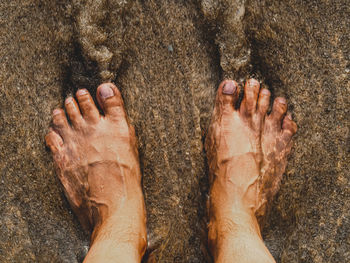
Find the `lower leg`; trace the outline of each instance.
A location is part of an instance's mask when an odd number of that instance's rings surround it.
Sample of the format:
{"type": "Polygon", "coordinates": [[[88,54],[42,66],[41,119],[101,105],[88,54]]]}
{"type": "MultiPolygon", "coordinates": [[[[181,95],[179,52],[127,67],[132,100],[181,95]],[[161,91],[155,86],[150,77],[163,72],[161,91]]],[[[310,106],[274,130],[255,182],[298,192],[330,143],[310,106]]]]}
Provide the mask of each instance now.
{"type": "MultiPolygon", "coordinates": [[[[238,201],[228,207],[221,207],[217,209],[212,207],[212,213],[209,228],[209,245],[213,255],[215,262],[242,262],[240,263],[251,262],[257,263],[264,262],[275,262],[273,258],[263,242],[258,223],[253,211],[238,201]]],[[[213,200],[213,203],[223,203],[217,200],[213,200]]],[[[214,188],[211,192],[216,191],[214,188]]],[[[228,198],[232,198],[229,195],[228,198]]]]}
{"type": "Polygon", "coordinates": [[[118,215],[114,215],[103,221],[99,227],[94,230],[89,251],[84,261],[89,263],[96,262],[140,262],[145,251],[146,245],[145,237],[142,236],[136,226],[130,225],[130,217],[124,213],[122,216],[118,215]]]}
{"type": "MultiPolygon", "coordinates": [[[[135,192],[118,199],[124,199],[115,208],[109,209],[111,213],[107,211],[107,207],[103,207],[99,213],[99,217],[92,233],[91,240],[90,249],[84,261],[89,263],[94,262],[140,262],[145,251],[146,247],[145,212],[144,211],[143,196],[141,190],[136,188],[133,192],[135,192]]],[[[136,186],[137,182],[130,184],[136,186]]]]}

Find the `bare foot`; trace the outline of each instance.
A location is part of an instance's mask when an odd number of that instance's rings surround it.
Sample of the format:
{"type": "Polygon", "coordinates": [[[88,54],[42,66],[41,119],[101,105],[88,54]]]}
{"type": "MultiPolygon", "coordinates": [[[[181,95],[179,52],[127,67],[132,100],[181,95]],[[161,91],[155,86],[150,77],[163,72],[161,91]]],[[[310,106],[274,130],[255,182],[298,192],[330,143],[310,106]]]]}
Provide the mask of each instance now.
{"type": "Polygon", "coordinates": [[[227,80],[220,84],[217,94],[216,103],[208,135],[206,139],[206,150],[209,163],[211,188],[210,194],[209,217],[210,221],[209,230],[209,243],[214,256],[217,251],[219,239],[230,232],[235,226],[249,224],[249,231],[255,231],[261,240],[260,230],[256,220],[256,216],[261,217],[265,216],[267,204],[278,191],[280,182],[287,163],[287,156],[291,148],[291,139],[297,128],[295,123],[291,119],[291,114],[286,114],[287,106],[285,98],[275,98],[271,114],[267,115],[270,99],[270,92],[266,89],[260,89],[259,83],[251,78],[246,84],[244,90],[244,97],[238,111],[234,106],[238,98],[239,88],[236,82],[227,80]]]}
{"type": "Polygon", "coordinates": [[[52,152],[58,175],[71,206],[81,223],[86,229],[93,230],[92,237],[92,244],[107,237],[115,243],[134,248],[142,256],[146,247],[146,220],[144,202],[141,186],[141,179],[135,133],[133,127],[128,123],[120,92],[112,83],[106,83],[99,86],[97,92],[97,99],[105,114],[101,116],[93,101],[91,96],[87,90],[83,89],[78,90],[76,94],[78,104],[72,96],[66,99],[65,106],[71,125],[68,123],[65,112],[61,109],[53,110],[53,127],[46,137],[46,142],[52,152]]]}

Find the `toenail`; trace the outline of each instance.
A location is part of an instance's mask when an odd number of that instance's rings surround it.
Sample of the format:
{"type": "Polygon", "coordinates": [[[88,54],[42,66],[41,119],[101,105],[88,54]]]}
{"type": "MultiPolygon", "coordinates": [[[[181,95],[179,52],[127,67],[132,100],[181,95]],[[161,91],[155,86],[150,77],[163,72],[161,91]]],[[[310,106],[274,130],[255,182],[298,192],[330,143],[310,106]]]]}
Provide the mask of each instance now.
{"type": "Polygon", "coordinates": [[[269,95],[270,93],[271,92],[267,89],[264,89],[261,91],[263,95],[269,95]]]}
{"type": "Polygon", "coordinates": [[[57,115],[61,113],[61,110],[59,109],[55,109],[52,114],[53,116],[57,115]]]}
{"type": "Polygon", "coordinates": [[[289,120],[292,120],[292,116],[291,113],[287,113],[286,116],[289,120]]]}
{"type": "Polygon", "coordinates": [[[88,94],[88,91],[85,89],[79,89],[76,94],[78,95],[76,96],[80,96],[88,94]]]}
{"type": "Polygon", "coordinates": [[[104,85],[100,87],[99,93],[101,97],[101,98],[106,99],[110,97],[114,96],[114,93],[112,89],[107,85],[104,85]]]}
{"type": "Polygon", "coordinates": [[[259,84],[259,82],[255,79],[250,79],[249,81],[249,85],[252,87],[258,86],[259,84]]]}
{"type": "Polygon", "coordinates": [[[285,104],[286,104],[286,99],[284,98],[278,98],[278,103],[285,104]]]}
{"type": "Polygon", "coordinates": [[[68,97],[67,99],[66,97],[65,104],[73,103],[71,102],[73,102],[73,98],[72,97],[68,97]]]}
{"type": "Polygon", "coordinates": [[[234,92],[235,92],[237,88],[235,83],[232,81],[228,81],[230,82],[225,83],[225,85],[224,85],[222,93],[224,94],[228,94],[229,95],[234,94],[234,92]]]}

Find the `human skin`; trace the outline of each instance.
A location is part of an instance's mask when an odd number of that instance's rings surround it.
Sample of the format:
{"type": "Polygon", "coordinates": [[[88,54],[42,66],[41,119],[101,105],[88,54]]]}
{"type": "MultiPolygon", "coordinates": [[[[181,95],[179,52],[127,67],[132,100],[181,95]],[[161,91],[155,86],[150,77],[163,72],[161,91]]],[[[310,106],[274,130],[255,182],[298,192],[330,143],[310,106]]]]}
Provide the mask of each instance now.
{"type": "Polygon", "coordinates": [[[215,262],[253,262],[257,263],[264,262],[276,262],[264,244],[260,231],[258,220],[264,217],[266,213],[267,205],[279,189],[280,182],[287,163],[287,157],[291,149],[292,137],[297,132],[297,126],[287,111],[287,104],[284,98],[275,98],[271,113],[267,115],[270,102],[270,92],[266,89],[261,89],[258,81],[251,79],[246,82],[244,89],[244,97],[237,110],[235,106],[239,95],[239,87],[237,83],[231,80],[226,80],[219,85],[213,115],[205,145],[209,164],[210,174],[209,229],[208,233],[209,247],[215,262]]]}
{"type": "MultiPolygon", "coordinates": [[[[92,231],[91,246],[84,262],[140,262],[146,248],[146,219],[135,133],[133,128],[128,122],[119,90],[112,83],[105,83],[97,88],[97,99],[105,116],[100,115],[88,91],[83,89],[76,93],[78,104],[71,96],[65,100],[65,108],[71,124],[68,123],[65,112],[60,108],[53,111],[53,126],[46,137],[46,142],[52,152],[58,175],[71,206],[83,226],[92,231]]],[[[252,79],[247,82],[244,92],[244,98],[238,110],[234,108],[240,89],[235,81],[226,80],[219,86],[213,115],[205,145],[209,163],[211,185],[209,211],[209,247],[216,262],[274,262],[273,258],[263,243],[257,218],[265,216],[267,204],[277,192],[287,161],[287,156],[291,148],[291,138],[297,128],[290,115],[286,113],[287,107],[285,99],[279,97],[275,100],[271,114],[266,115],[269,104],[270,94],[266,89],[260,90],[259,83],[252,79]]]]}
{"type": "Polygon", "coordinates": [[[100,114],[88,91],[84,89],[78,90],[76,94],[77,101],[71,97],[67,98],[65,102],[65,109],[71,123],[69,123],[63,110],[58,108],[53,111],[53,125],[46,137],[46,142],[52,152],[58,175],[71,206],[84,228],[92,231],[90,249],[84,262],[140,262],[146,248],[146,217],[144,201],[141,185],[141,175],[134,128],[128,122],[119,90],[112,83],[106,83],[99,86],[97,90],[97,99],[105,115],[100,114]]]}

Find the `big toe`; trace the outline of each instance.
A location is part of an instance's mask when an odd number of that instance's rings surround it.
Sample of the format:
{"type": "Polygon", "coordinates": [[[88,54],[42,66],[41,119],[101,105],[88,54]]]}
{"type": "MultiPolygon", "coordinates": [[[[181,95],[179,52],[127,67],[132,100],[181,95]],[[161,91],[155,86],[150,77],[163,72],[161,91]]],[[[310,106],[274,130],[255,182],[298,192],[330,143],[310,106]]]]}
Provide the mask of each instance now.
{"type": "Polygon", "coordinates": [[[232,80],[225,80],[220,84],[217,92],[216,103],[216,107],[222,107],[223,113],[227,112],[231,112],[234,110],[234,106],[238,98],[239,92],[239,88],[237,82],[236,82],[232,80]]]}
{"type": "Polygon", "coordinates": [[[106,117],[123,118],[125,117],[125,114],[123,102],[120,91],[118,89],[114,84],[110,83],[104,83],[99,86],[97,90],[97,99],[106,116],[106,117]]]}

